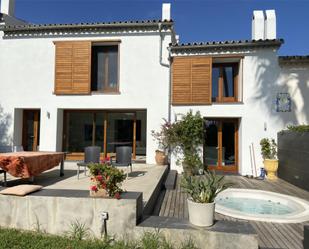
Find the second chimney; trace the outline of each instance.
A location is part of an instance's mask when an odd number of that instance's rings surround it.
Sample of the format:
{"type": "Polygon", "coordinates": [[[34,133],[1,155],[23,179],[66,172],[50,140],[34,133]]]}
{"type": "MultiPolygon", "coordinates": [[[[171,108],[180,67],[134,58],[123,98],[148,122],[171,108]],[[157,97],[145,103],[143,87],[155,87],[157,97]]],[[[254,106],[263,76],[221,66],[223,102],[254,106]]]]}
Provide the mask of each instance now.
{"type": "Polygon", "coordinates": [[[1,7],[0,12],[2,13],[10,16],[14,16],[15,4],[15,0],[1,0],[1,7]]]}
{"type": "Polygon", "coordinates": [[[266,10],[265,13],[265,24],[264,33],[265,31],[264,39],[276,39],[276,17],[275,10],[266,10]]]}
{"type": "Polygon", "coordinates": [[[170,14],[171,4],[169,3],[163,3],[162,8],[162,21],[166,20],[169,21],[171,20],[171,12],[170,14]]]}

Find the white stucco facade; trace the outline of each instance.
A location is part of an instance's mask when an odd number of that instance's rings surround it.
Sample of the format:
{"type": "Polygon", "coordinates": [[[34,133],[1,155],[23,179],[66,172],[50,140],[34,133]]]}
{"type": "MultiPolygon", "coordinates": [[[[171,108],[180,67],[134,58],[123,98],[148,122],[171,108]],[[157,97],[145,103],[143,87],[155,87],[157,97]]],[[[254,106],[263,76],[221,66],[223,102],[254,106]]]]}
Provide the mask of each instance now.
{"type": "MultiPolygon", "coordinates": [[[[168,97],[169,87],[169,68],[160,64],[160,37],[159,32],[142,32],[130,33],[122,32],[111,35],[106,34],[63,37],[65,36],[8,38],[0,38],[0,70],[1,74],[0,95],[0,105],[2,109],[2,115],[6,115],[8,122],[1,130],[2,134],[1,146],[4,147],[21,144],[22,118],[22,109],[40,109],[41,113],[40,124],[40,150],[57,151],[62,150],[63,109],[70,109],[142,110],[147,110],[147,163],[154,163],[154,153],[156,146],[150,134],[152,130],[159,129],[162,118],[167,118],[169,107],[168,97]],[[120,94],[104,94],[94,93],[90,95],[54,95],[55,67],[55,46],[53,42],[58,40],[86,40],[99,41],[120,40],[119,57],[119,86],[120,94]]],[[[162,63],[168,63],[168,45],[171,41],[172,33],[163,31],[164,37],[162,48],[162,63]]]]}
{"type": "MultiPolygon", "coordinates": [[[[256,165],[258,171],[263,165],[259,141],[264,137],[277,138],[277,132],[287,128],[287,125],[309,124],[309,64],[279,65],[277,49],[271,48],[252,49],[247,50],[228,50],[219,53],[213,52],[204,53],[200,51],[197,55],[195,52],[192,56],[200,55],[211,56],[215,57],[220,56],[238,55],[243,57],[240,62],[240,78],[239,82],[240,86],[238,103],[213,103],[210,105],[200,105],[172,106],[172,117],[174,118],[180,114],[186,114],[191,108],[194,112],[200,111],[202,117],[209,118],[235,118],[239,119],[238,146],[238,172],[243,175],[251,175],[254,170],[252,163],[253,155],[250,157],[250,146],[254,145],[256,165]],[[276,98],[278,93],[290,93],[292,103],[291,112],[277,112],[276,107],[276,98]]],[[[172,167],[182,172],[182,167],[176,164],[176,159],[174,155],[172,158],[172,167]]]]}

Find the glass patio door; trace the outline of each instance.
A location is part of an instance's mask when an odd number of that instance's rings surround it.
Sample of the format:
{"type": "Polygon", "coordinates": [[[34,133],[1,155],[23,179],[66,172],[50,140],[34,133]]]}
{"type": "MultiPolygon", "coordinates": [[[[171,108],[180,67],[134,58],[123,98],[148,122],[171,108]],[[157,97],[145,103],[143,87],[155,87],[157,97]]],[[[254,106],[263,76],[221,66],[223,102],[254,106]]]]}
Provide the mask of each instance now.
{"type": "Polygon", "coordinates": [[[129,113],[131,112],[126,113],[122,112],[116,113],[118,112],[112,112],[107,114],[107,153],[115,153],[118,146],[131,146],[133,149],[133,154],[135,154],[134,150],[135,146],[135,136],[136,138],[135,131],[135,113],[129,113]]]}
{"type": "Polygon", "coordinates": [[[147,113],[145,110],[129,111],[90,110],[64,110],[63,146],[63,150],[69,153],[67,156],[68,160],[82,160],[84,156],[84,147],[96,145],[101,147],[102,156],[113,155],[116,151],[116,147],[121,146],[132,146],[133,158],[137,155],[143,156],[146,155],[146,117],[147,113]]]}
{"type": "Polygon", "coordinates": [[[237,172],[238,144],[238,119],[205,119],[204,124],[204,130],[205,134],[203,156],[204,154],[204,164],[210,169],[214,169],[220,171],[237,172]]]}

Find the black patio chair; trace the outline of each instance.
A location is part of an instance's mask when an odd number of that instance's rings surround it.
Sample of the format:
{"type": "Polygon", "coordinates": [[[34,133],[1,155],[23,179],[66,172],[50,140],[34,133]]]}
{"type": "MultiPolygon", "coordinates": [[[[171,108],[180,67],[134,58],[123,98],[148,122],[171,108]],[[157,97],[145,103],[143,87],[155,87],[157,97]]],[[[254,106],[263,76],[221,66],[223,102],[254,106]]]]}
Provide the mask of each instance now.
{"type": "Polygon", "coordinates": [[[120,147],[116,147],[116,160],[114,163],[112,160],[112,165],[116,167],[127,167],[127,178],[129,174],[128,170],[130,169],[130,174],[132,171],[132,147],[128,146],[118,146],[120,147]]]}
{"type": "Polygon", "coordinates": [[[99,163],[100,161],[100,154],[101,148],[98,146],[87,146],[89,147],[85,147],[84,153],[85,151],[85,157],[83,162],[78,162],[77,164],[78,168],[77,173],[77,177],[79,180],[79,175],[80,167],[84,167],[84,174],[86,175],[87,168],[88,164],[93,163],[99,163]]]}
{"type": "Polygon", "coordinates": [[[5,188],[7,186],[7,182],[6,171],[4,170],[0,170],[0,174],[4,174],[3,185],[5,188]]]}

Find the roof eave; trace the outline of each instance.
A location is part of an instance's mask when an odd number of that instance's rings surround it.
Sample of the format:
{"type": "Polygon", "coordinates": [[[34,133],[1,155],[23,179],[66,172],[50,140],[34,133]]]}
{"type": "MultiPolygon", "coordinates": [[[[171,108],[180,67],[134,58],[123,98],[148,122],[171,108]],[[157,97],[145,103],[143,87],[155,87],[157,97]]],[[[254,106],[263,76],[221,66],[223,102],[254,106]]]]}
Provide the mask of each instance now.
{"type": "Polygon", "coordinates": [[[274,40],[263,40],[253,41],[255,40],[249,41],[243,41],[221,42],[216,42],[200,43],[188,44],[180,45],[170,44],[171,50],[172,51],[176,52],[186,50],[207,50],[222,49],[237,48],[241,48],[262,47],[275,47],[279,48],[284,42],[284,40],[282,39],[278,39],[274,40]]]}
{"type": "Polygon", "coordinates": [[[102,23],[89,23],[67,24],[59,24],[33,25],[11,26],[5,26],[1,29],[6,33],[13,32],[33,32],[37,31],[70,30],[93,29],[101,29],[126,28],[130,28],[157,27],[159,23],[165,26],[169,27],[173,25],[173,20],[169,21],[163,20],[165,21],[147,21],[125,22],[102,23]]]}
{"type": "Polygon", "coordinates": [[[279,64],[282,65],[298,64],[309,64],[309,55],[305,55],[303,56],[279,56],[278,61],[279,59],[279,64]]]}

